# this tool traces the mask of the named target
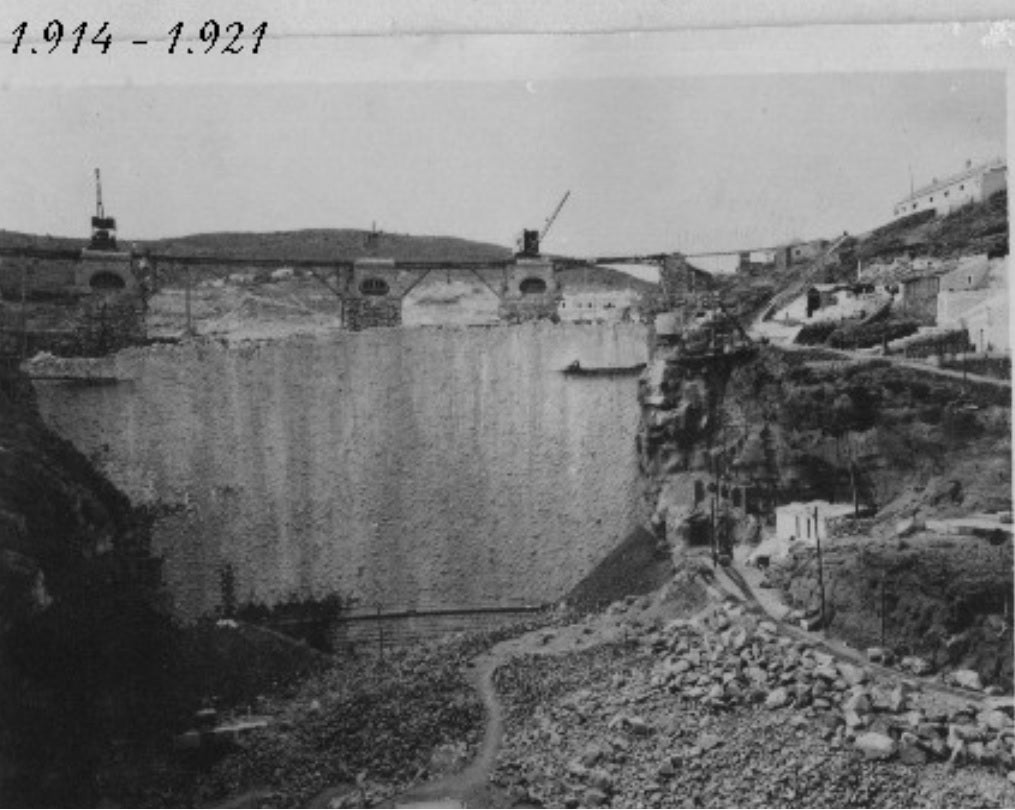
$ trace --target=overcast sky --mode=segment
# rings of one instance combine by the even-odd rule
[[[1005,81],[1003,72],[968,72],[715,76],[523,80],[105,87],[37,87],[0,90],[0,140],[6,152],[0,167],[0,228],[85,237],[94,204],[92,168],[102,168],[107,213],[117,216],[121,237],[128,240],[224,230],[283,230],[316,227],[377,227],[399,233],[454,235],[509,245],[522,227],[539,228],[567,189],[573,193],[545,245],[548,251],[571,255],[732,249],[864,230],[890,219],[892,205],[909,191],[911,167],[916,186],[960,169],[968,157],[977,161],[1005,154]]]

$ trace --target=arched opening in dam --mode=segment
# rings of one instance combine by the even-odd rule
[[[349,616],[400,615],[424,634],[422,614],[478,617],[555,602],[595,566],[644,518],[636,457],[637,377],[573,378],[560,372],[576,359],[589,367],[629,366],[646,361],[646,328],[640,324],[556,325],[545,321],[481,328],[382,328],[357,333],[339,331],[235,344],[206,340],[129,349],[100,361],[117,385],[83,387],[37,380],[39,409],[48,424],[89,456],[134,503],[155,509],[153,539],[176,615],[185,621],[221,613],[224,598],[268,607],[298,600],[341,599]]]

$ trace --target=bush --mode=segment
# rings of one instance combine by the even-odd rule
[[[834,348],[847,349],[875,346],[885,342],[908,336],[918,331],[918,325],[916,321],[908,320],[892,320],[846,326],[835,330],[829,337],[827,343]]]
[[[943,333],[920,338],[907,344],[903,351],[907,357],[924,357],[932,355],[939,355],[966,351],[969,345],[968,336],[965,330],[957,329]]]
[[[801,345],[815,345],[824,344],[831,334],[837,329],[839,324],[834,321],[821,321],[805,325],[798,333],[794,342]]]

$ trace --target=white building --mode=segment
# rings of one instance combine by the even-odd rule
[[[974,165],[968,160],[963,171],[940,180],[935,177],[930,184],[916,190],[895,205],[893,211],[895,217],[901,217],[927,210],[933,210],[940,216],[969,203],[987,199],[995,193],[1005,188],[1007,168],[1004,160],[998,158],[982,164]]]
[[[802,542],[808,545],[815,545],[818,539],[827,540],[829,520],[854,513],[853,504],[839,503],[834,504],[820,500],[808,502],[796,502],[776,507],[776,539],[781,544],[788,544],[792,542]]]
[[[974,305],[964,312],[960,321],[967,332],[970,341],[978,352],[1010,352],[1009,307],[1009,299],[1006,291],[999,291],[997,294]]]
[[[974,257],[941,278],[941,288],[937,298],[937,326],[946,329],[965,329],[972,345],[980,351],[1010,351],[1009,307],[1009,295],[1007,281],[1007,259],[994,259],[987,262],[986,257]]]

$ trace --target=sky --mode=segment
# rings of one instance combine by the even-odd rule
[[[86,237],[94,203],[93,168],[102,169],[106,213],[117,218],[121,240],[169,237],[198,232],[378,227],[389,232],[451,235],[511,246],[523,227],[539,229],[565,192],[572,194],[544,244],[547,252],[579,256],[684,251],[731,250],[866,230],[890,220],[893,204],[917,186],[961,169],[965,163],[1006,155],[1005,74],[998,71],[923,71],[911,72],[679,75],[481,80],[286,82],[0,87],[0,138],[8,158],[0,164],[0,229]]]

